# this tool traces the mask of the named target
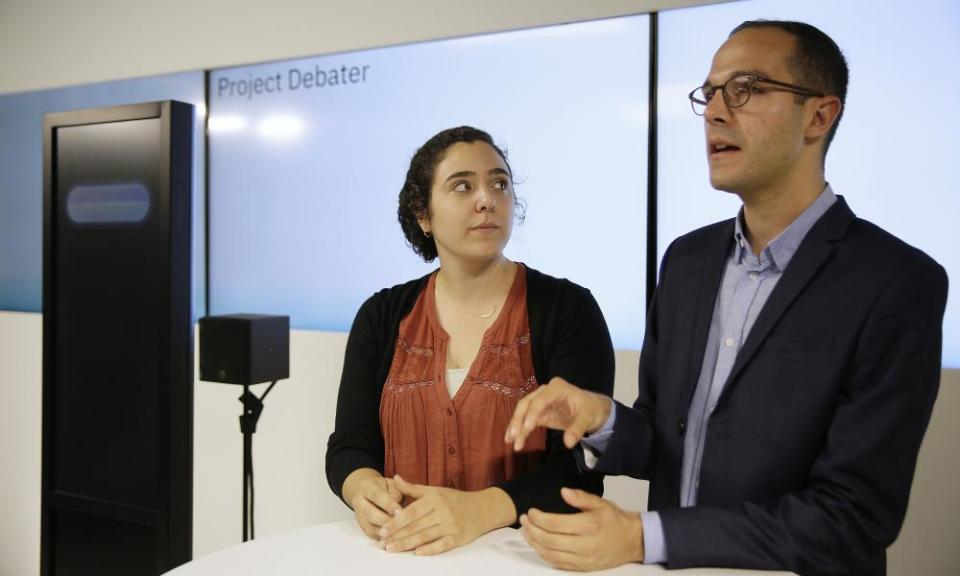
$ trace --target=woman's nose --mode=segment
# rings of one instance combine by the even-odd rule
[[[493,212],[496,208],[496,197],[493,191],[484,186],[479,189],[478,191],[476,203],[476,210],[479,212]]]

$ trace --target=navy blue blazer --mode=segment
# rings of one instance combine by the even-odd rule
[[[667,546],[669,567],[713,566],[788,570],[803,574],[886,574],[886,548],[895,540],[904,517],[917,456],[939,386],[942,327],[947,291],[947,274],[934,260],[870,223],[856,217],[841,197],[810,230],[763,308],[745,342],[707,428],[697,507],[679,508],[681,461],[687,412],[699,376],[711,319],[727,258],[733,246],[733,219],[694,231],[674,241],[663,258],[658,286],[650,309],[640,362],[639,395],[632,409],[619,405],[613,436],[595,471],[650,479],[649,508],[660,512]]]

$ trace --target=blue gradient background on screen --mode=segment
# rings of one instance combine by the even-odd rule
[[[692,113],[686,94],[706,78],[713,54],[733,28],[744,20],[762,18],[795,19],[815,24],[836,40],[847,57],[851,72],[846,111],[827,157],[826,174],[836,193],[845,196],[855,214],[880,226],[930,255],[946,268],[951,280],[944,327],[944,367],[960,367],[960,256],[956,230],[960,222],[960,179],[956,141],[960,132],[960,76],[956,72],[960,54],[960,3],[952,0],[901,2],[806,0],[802,2],[748,1],[660,13],[658,214],[657,245],[660,258],[671,240],[690,230],[735,215],[741,203],[735,196],[712,189],[709,184],[702,121]]]
[[[0,95],[0,243],[0,310],[40,312],[42,307],[43,154],[43,113],[173,99],[193,104],[196,108],[193,163],[194,218],[193,267],[193,309],[195,318],[204,314],[203,209],[203,168],[204,76],[202,71],[110,82],[73,87]]]
[[[647,111],[649,44],[648,16],[623,18],[432,42],[215,71],[210,77],[210,313],[248,312],[290,314],[293,328],[347,331],[360,304],[375,291],[425,274],[437,266],[421,262],[406,245],[396,217],[398,195],[412,153],[436,131],[465,123],[487,130],[508,152],[519,195],[528,204],[526,223],[516,227],[506,255],[549,274],[570,279],[589,288],[601,305],[617,348],[639,348],[643,337],[645,300]],[[280,74],[285,84],[290,70],[339,69],[343,66],[370,66],[365,84],[260,94],[250,99],[217,92],[221,82]]]

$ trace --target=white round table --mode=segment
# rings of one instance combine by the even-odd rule
[[[529,547],[518,530],[506,528],[489,533],[469,545],[435,556],[421,557],[408,553],[388,553],[378,548],[373,540],[366,537],[353,521],[318,525],[285,533],[270,535],[203,556],[166,573],[166,576],[260,576],[366,574],[387,574],[394,576],[500,576],[512,574],[571,574],[550,567]],[[633,575],[674,574],[686,576],[733,576],[790,574],[785,572],[761,572],[712,568],[668,571],[659,566],[631,564],[613,569],[593,573],[605,575]]]

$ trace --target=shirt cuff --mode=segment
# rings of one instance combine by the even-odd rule
[[[657,512],[641,512],[641,519],[643,530],[644,564],[660,564],[667,562],[667,552],[663,529],[660,517]]]
[[[595,433],[585,436],[580,440],[584,448],[584,458],[588,467],[592,469],[598,459],[595,453],[601,454],[605,451],[613,432],[616,419],[616,404],[612,399],[608,399],[611,406],[608,417],[602,426]]]

